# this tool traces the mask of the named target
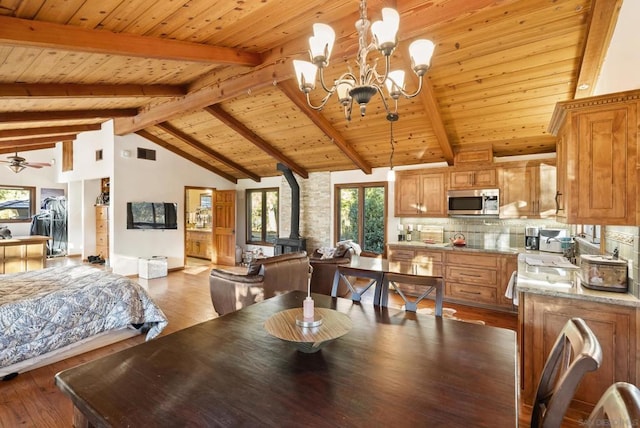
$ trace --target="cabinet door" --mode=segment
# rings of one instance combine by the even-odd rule
[[[555,166],[546,164],[540,164],[537,168],[536,192],[537,196],[537,209],[538,215],[542,218],[548,218],[556,216],[556,203],[555,199],[556,195],[557,169]]]
[[[496,173],[495,169],[487,169],[481,170],[474,171],[473,182],[474,186],[479,187],[494,187],[496,184]]]
[[[473,187],[473,172],[469,171],[452,171],[450,174],[450,188],[455,189],[461,189]]]
[[[395,215],[399,217],[402,216],[415,216],[419,214],[419,208],[420,198],[419,192],[421,188],[421,176],[417,174],[402,175],[398,174],[395,186]]]
[[[500,218],[516,218],[536,216],[535,206],[535,186],[531,186],[535,179],[533,176],[534,170],[526,166],[519,166],[515,167],[505,167],[501,169],[502,185],[502,192],[500,202]]]
[[[421,177],[421,192],[420,214],[428,216],[442,216],[446,215],[445,182],[445,173],[433,173],[431,174],[423,174]]]
[[[635,220],[635,200],[636,160],[633,133],[638,131],[633,128],[629,129],[630,121],[635,119],[626,107],[602,111],[576,114],[576,124],[578,145],[577,178],[574,185],[577,190],[577,197],[570,201],[578,206],[578,217],[582,220],[591,220],[595,224],[624,224],[627,219]]]

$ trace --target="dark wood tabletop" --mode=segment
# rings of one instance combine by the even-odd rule
[[[331,308],[348,315],[353,325],[350,331],[316,353],[307,354],[296,351],[292,345],[267,333],[263,325],[272,315],[286,309],[301,307],[306,293],[294,291],[62,372],[55,376],[56,385],[70,397],[76,409],[76,423],[95,426],[134,427],[201,427],[270,426],[357,427],[362,426],[517,427],[516,342],[515,331],[395,310],[322,295],[313,295],[316,307]]]

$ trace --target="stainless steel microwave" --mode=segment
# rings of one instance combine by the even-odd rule
[[[499,189],[471,189],[467,190],[449,190],[447,195],[448,209],[448,215],[453,216],[486,216],[497,217],[499,214]]]

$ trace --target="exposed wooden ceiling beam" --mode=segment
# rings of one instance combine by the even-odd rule
[[[78,134],[63,134],[63,135],[28,138],[16,140],[4,141],[0,141],[0,147],[20,147],[24,146],[41,144],[50,142],[55,143],[67,140],[75,140]]]
[[[168,60],[200,62],[215,64],[222,64],[256,66],[262,62],[260,55],[253,53],[235,49],[188,42],[122,33],[116,33],[104,30],[96,30],[67,25],[63,25],[39,21],[0,16],[0,41],[4,43],[19,46],[30,46],[96,53]]]
[[[152,106],[140,111],[135,117],[117,119],[113,122],[116,135],[124,135],[166,121],[171,118],[182,114],[186,111],[200,109],[245,94],[250,90],[258,90],[272,85],[277,82],[294,77],[293,69],[290,64],[279,62],[256,70],[243,75],[233,77],[211,86],[207,86],[191,92],[184,96],[170,101]]]
[[[574,99],[584,98],[593,95],[597,79],[612,37],[622,3],[622,0],[592,0],[591,13],[588,33],[574,95]]]
[[[100,110],[80,110],[46,111],[7,112],[0,113],[0,123],[15,122],[25,122],[46,121],[84,119],[104,119],[135,116],[137,109],[102,109]]]
[[[331,124],[327,119],[318,112],[312,109],[308,106],[305,98],[295,82],[290,80],[282,82],[278,85],[279,89],[320,129],[329,137],[332,141],[354,164],[366,174],[371,174],[372,168],[361,156],[342,136]]]
[[[5,147],[0,147],[0,154],[7,154],[9,153],[14,154],[17,152],[25,152],[35,150],[51,149],[56,147],[56,144],[40,144],[36,145],[19,146]]]
[[[21,139],[39,136],[71,134],[76,134],[81,132],[92,131],[101,129],[101,124],[88,124],[84,125],[57,126],[45,127],[39,127],[19,129],[14,129],[0,130],[0,140]]]
[[[203,153],[221,163],[243,174],[257,182],[261,180],[259,176],[219,153],[168,123],[165,122],[155,125],[160,129]]]
[[[308,172],[285,155],[257,135],[243,124],[221,108],[219,105],[206,106],[204,110],[211,114],[226,125],[232,129],[244,138],[249,141],[279,162],[283,164],[303,178],[308,179]]]
[[[182,96],[186,94],[186,87],[175,85],[135,85],[131,84],[117,85],[92,85],[70,84],[28,84],[18,83],[12,84],[2,83],[0,86],[0,97],[7,97],[15,99],[26,98],[91,98],[96,97],[103,98],[126,97],[171,97]]]
[[[447,134],[441,115],[440,110],[432,84],[427,75],[423,79],[422,90],[417,97],[420,100],[431,123],[434,134],[442,151],[445,161],[450,165],[454,165],[454,155],[452,146]],[[414,84],[417,89],[419,83],[419,78],[413,73],[409,73]],[[403,56],[405,68],[411,68],[406,56]]]
[[[210,165],[201,159],[179,149],[147,131],[141,130],[135,133],[174,153],[179,156],[184,158],[196,164],[201,167],[210,171],[218,175],[235,184],[237,183],[237,179],[233,176]]]
[[[143,109],[136,117],[124,119],[116,119],[114,123],[115,134],[124,135],[170,119],[188,110],[201,109],[209,105],[220,103],[250,91],[260,89],[295,77],[291,60],[297,58],[307,58],[308,38],[301,37],[263,53],[263,65],[243,75],[224,78],[220,81],[210,76],[206,79],[218,83],[197,89],[182,97]],[[403,29],[399,35],[400,41],[415,37],[419,33],[424,33],[426,27],[442,24],[442,19],[452,20],[459,16],[468,15],[516,1],[516,0],[450,0],[433,8],[433,2],[417,2],[399,7]],[[332,54],[334,61],[341,57],[353,54],[357,48],[354,38],[355,29],[353,32],[344,32],[336,42]],[[350,16],[330,24],[335,28],[353,28],[354,17]],[[191,86],[199,87],[197,82]]]

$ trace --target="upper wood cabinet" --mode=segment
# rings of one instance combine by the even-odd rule
[[[500,185],[501,189],[500,208],[500,218],[549,218],[555,216],[556,208],[555,203],[556,185],[556,168],[553,162],[537,162],[533,164],[510,164],[499,168]]]
[[[497,180],[496,179],[496,170],[492,168],[493,169],[464,170],[455,170],[450,172],[449,177],[449,189],[455,189],[482,188],[491,188],[496,187]]]
[[[395,194],[395,217],[439,217],[446,216],[446,173],[442,171],[425,172],[424,170],[418,170],[414,171],[399,171],[396,173]]]
[[[557,104],[549,128],[552,135],[558,135],[557,150],[558,160],[557,199],[558,221],[574,224],[638,225],[636,192],[639,166],[637,154],[640,90],[626,92],[587,98]]]

